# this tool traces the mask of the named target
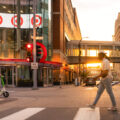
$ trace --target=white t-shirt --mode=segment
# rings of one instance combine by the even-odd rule
[[[110,63],[108,59],[104,58],[101,64],[102,66],[101,65],[101,70],[108,70],[108,72],[109,70],[108,75],[112,77],[111,71],[110,68]]]

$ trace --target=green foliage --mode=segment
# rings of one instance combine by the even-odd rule
[[[87,78],[90,74],[90,72],[85,69],[85,70],[80,71],[80,77],[83,79]]]

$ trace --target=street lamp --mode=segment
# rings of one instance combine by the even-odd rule
[[[81,57],[81,43],[82,39],[80,40],[79,41],[79,79],[81,85],[80,73],[80,69]]]
[[[83,39],[84,38],[89,38],[87,37],[82,37],[80,41],[79,39],[79,80],[81,85],[82,80],[81,82],[80,75],[80,69],[81,57],[81,42]]]

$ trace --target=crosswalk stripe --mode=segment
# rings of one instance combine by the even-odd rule
[[[79,109],[76,115],[73,120],[100,120],[100,113],[99,108],[92,109],[90,108],[79,108]]]
[[[5,99],[0,99],[0,101],[3,101]]]
[[[5,117],[1,119],[0,120],[24,120],[34,115],[35,114],[36,114],[41,111],[45,109],[46,108],[27,108],[25,109],[20,111]]]

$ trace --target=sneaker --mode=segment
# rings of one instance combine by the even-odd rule
[[[117,107],[110,107],[112,108],[108,108],[108,111],[117,111]]]
[[[93,109],[95,109],[95,105],[89,105],[87,106]]]

